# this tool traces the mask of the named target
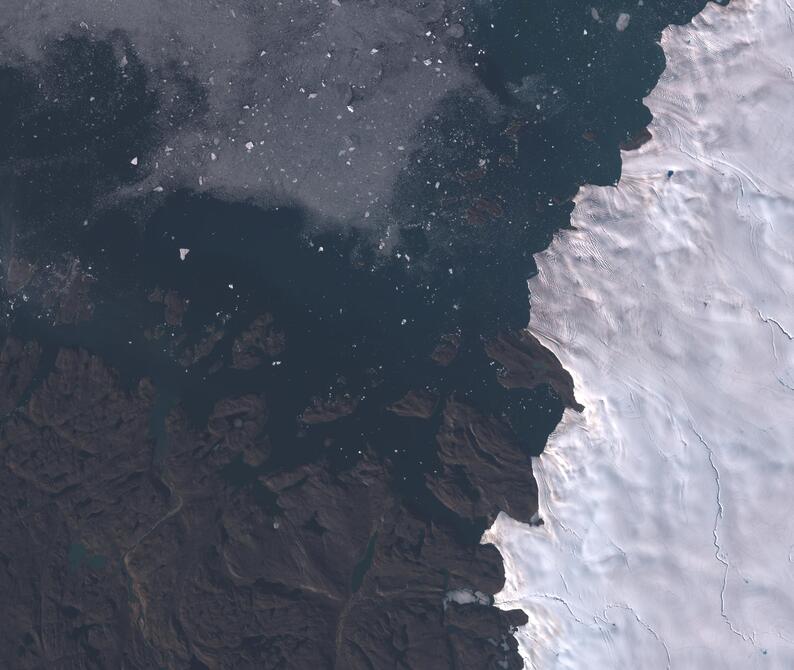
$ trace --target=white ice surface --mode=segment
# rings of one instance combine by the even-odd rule
[[[690,25],[666,30],[663,37],[668,69],[646,102],[654,114],[652,142],[625,156],[619,187],[585,188],[577,199],[573,231],[563,231],[538,259],[540,274],[531,282],[532,330],[552,349],[575,378],[577,399],[587,407],[582,416],[568,411],[536,465],[543,527],[528,527],[502,514],[483,540],[496,542],[504,557],[508,582],[496,600],[503,608],[524,608],[531,622],[517,633],[527,667],[545,669],[794,669],[794,199],[794,12],[786,0],[734,0],[727,9],[711,4]]]

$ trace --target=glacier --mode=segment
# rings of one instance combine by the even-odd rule
[[[554,352],[574,379],[583,414],[568,410],[535,465],[543,526],[528,526],[501,514],[482,541],[495,543],[505,559],[506,582],[496,604],[526,610],[530,622],[516,632],[526,667],[540,669],[655,668],[794,669],[794,207],[794,10],[788,0],[734,0],[727,8],[711,3],[688,25],[667,28],[661,38],[668,66],[646,102],[653,114],[650,142],[624,155],[622,177],[616,186],[582,188],[576,200],[571,229],[558,233],[549,249],[537,257],[539,274],[530,281],[531,331]]]

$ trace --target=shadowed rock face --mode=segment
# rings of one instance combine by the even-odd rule
[[[487,355],[503,366],[498,382],[506,388],[532,388],[543,383],[548,383],[567,406],[580,411],[584,409],[582,405],[576,401],[573,391],[573,382],[570,373],[563,368],[557,358],[540,344],[537,338],[527,331],[523,331],[517,334],[501,334],[487,343],[485,348]]]
[[[610,182],[618,176],[618,147],[648,121],[640,99],[662,68],[656,38],[667,21],[687,19],[699,3],[651,3],[619,35],[606,8],[596,22],[586,7],[517,1],[462,9],[464,3],[282,3],[283,17],[240,1],[192,15],[194,3],[180,3],[152,29],[147,2],[110,7],[70,0],[69,6],[92,15],[89,28],[63,26],[63,15],[14,2],[0,11],[0,35],[14,34],[0,70],[0,270],[2,277],[0,376],[0,611],[0,657],[20,669],[69,668],[519,669],[521,664],[511,632],[526,616],[489,606],[504,581],[501,556],[479,538],[500,511],[529,522],[537,509],[531,465],[566,405],[578,409],[569,374],[523,329],[528,318],[526,280],[534,270],[532,258],[570,218],[570,197],[583,181]],[[560,24],[552,44],[536,27]]]
[[[0,354],[0,413],[4,416],[11,412],[21,400],[32,380],[41,357],[41,348],[34,342],[24,343],[15,338],[9,337],[5,341]]]
[[[388,407],[389,411],[403,417],[430,418],[434,414],[438,401],[437,395],[431,391],[425,390],[412,390],[407,393],[399,400]]]
[[[252,369],[263,363],[269,358],[274,358],[283,353],[285,346],[285,338],[283,332],[274,325],[272,315],[265,314],[257,317],[251,322],[250,326],[246,329],[236,338],[232,349],[233,361],[232,366],[239,369]]]

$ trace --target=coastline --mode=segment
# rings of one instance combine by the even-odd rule
[[[794,388],[794,324],[785,322],[794,305],[785,288],[794,285],[794,234],[780,224],[794,213],[794,190],[785,180],[794,163],[780,148],[794,145],[794,134],[784,121],[794,107],[791,37],[792,9],[782,0],[763,4],[753,0],[734,2],[727,8],[712,3],[688,25],[666,28],[662,42],[668,67],[646,101],[654,116],[649,143],[624,155],[623,173],[618,187],[584,187],[577,196],[572,229],[558,234],[550,248],[537,257],[539,273],[530,283],[533,318],[528,329],[554,353],[572,376],[584,414],[567,410],[542,455],[534,461],[543,526],[529,527],[502,515],[482,539],[500,548],[508,580],[496,604],[525,609],[531,621],[516,634],[528,668],[663,667],[781,668],[794,666],[793,523],[787,516],[794,503],[786,483],[794,472],[794,455],[786,454],[786,436],[794,433],[791,399]]]

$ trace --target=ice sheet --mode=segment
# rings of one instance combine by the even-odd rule
[[[536,465],[544,526],[528,527],[502,514],[483,540],[496,542],[505,559],[507,584],[496,600],[505,608],[525,608],[531,620],[518,634],[528,668],[794,669],[794,262],[794,10],[785,0],[737,0],[726,8],[711,4],[690,25],[670,28],[662,35],[668,69],[646,102],[654,114],[652,141],[624,157],[623,177],[617,187],[587,187],[580,193],[574,215],[575,230],[562,232],[538,259],[540,274],[531,281],[532,331],[552,349],[575,378],[577,399],[587,407],[581,416],[568,410]]]

